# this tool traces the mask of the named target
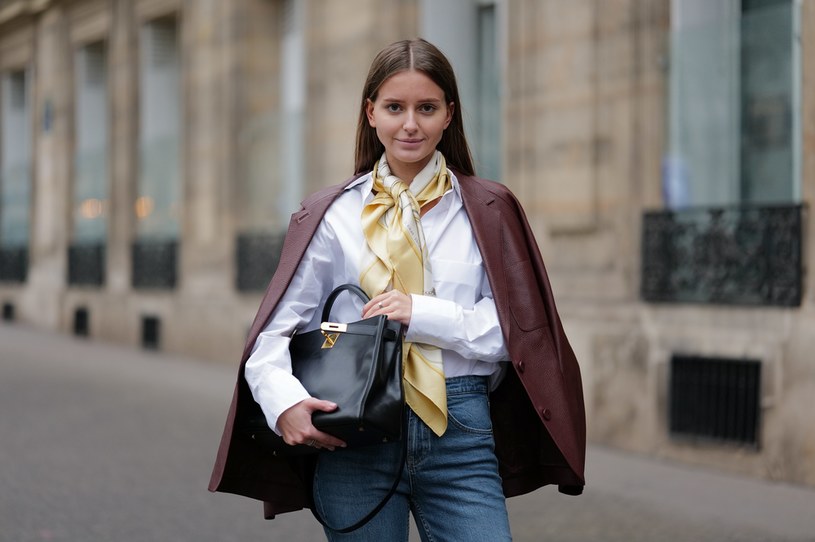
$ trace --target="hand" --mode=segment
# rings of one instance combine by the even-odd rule
[[[362,315],[363,318],[368,318],[382,314],[387,315],[388,319],[398,321],[407,327],[410,323],[412,312],[412,297],[397,290],[391,290],[391,291],[380,294],[371,299],[363,308]]]
[[[286,410],[278,417],[277,428],[286,443],[290,445],[305,444],[320,449],[327,449],[332,451],[337,447],[346,447],[345,442],[319,430],[312,425],[312,412],[317,411],[332,412],[338,407],[335,403],[314,398],[307,398]]]

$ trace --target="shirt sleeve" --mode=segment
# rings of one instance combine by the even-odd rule
[[[468,359],[490,362],[508,361],[509,356],[498,318],[497,312],[488,280],[485,273],[482,283],[482,298],[470,309],[466,309],[454,301],[428,296],[412,294],[412,311],[410,323],[405,336],[405,341],[429,344],[447,350],[451,350]]]
[[[245,366],[244,377],[255,399],[260,406],[270,427],[277,433],[277,420],[284,411],[310,396],[298,379],[293,376],[289,346],[291,336],[310,322],[326,294],[326,290],[331,284],[334,258],[331,251],[330,232],[323,220],[311,241],[286,292],[281,299],[263,331],[259,335]]]

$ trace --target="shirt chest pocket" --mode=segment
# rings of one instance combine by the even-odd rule
[[[484,276],[484,270],[482,265],[454,260],[432,259],[432,266],[433,278],[437,297],[454,300],[468,310],[479,300]]]

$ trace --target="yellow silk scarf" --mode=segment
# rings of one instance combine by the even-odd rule
[[[406,294],[434,295],[432,272],[420,216],[421,206],[440,197],[452,187],[443,155],[437,150],[429,163],[408,185],[391,173],[384,154],[374,167],[373,173],[375,197],[363,208],[361,217],[363,230],[367,243],[367,253],[363,260],[360,284],[370,297],[394,288]],[[405,342],[403,346],[404,386],[407,405],[440,437],[447,429],[447,406],[445,380],[441,352],[437,347],[425,344]]]

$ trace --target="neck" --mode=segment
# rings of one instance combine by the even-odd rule
[[[388,165],[392,174],[398,178],[408,186],[412,183],[415,177],[420,173],[433,157],[432,152],[428,157],[419,162],[411,163],[392,162],[389,156],[388,159]]]

